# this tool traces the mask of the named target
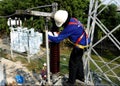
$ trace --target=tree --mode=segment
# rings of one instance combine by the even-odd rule
[[[88,4],[89,0],[84,1],[82,0],[43,0],[45,1],[39,0],[3,0],[0,4],[0,15],[4,15],[4,16],[13,14],[15,11],[20,9],[23,10],[30,8],[31,8],[44,5],[49,5],[53,3],[54,2],[60,3],[57,5],[59,6],[58,9],[64,9],[68,11],[69,11],[70,15],[79,19],[82,21],[84,22],[82,23],[86,23],[87,17],[83,17],[86,16],[85,9],[86,11],[86,7],[87,9],[89,5]],[[26,17],[27,17],[27,21],[30,21],[34,23],[34,27],[40,28],[45,23],[43,19],[44,18],[37,17],[37,18],[33,16],[29,16],[29,17],[27,16],[23,15],[25,16],[22,15],[21,18]],[[39,9],[35,9],[35,10],[46,11],[44,12],[48,11],[47,12],[51,11],[49,7],[44,9],[43,8]],[[33,17],[34,20],[31,21],[30,19],[31,19],[30,17],[32,17]],[[32,27],[30,23],[28,26],[31,27]],[[1,29],[3,28],[1,27],[0,27]],[[69,3],[70,2],[72,3]]]
[[[120,13],[117,13],[117,6],[114,4],[110,4],[112,5],[108,5],[107,8],[102,11],[103,12],[99,14],[98,17],[101,21],[108,29],[110,31],[114,29],[114,28],[120,24]],[[109,49],[109,51],[111,46],[112,48],[112,49],[116,49],[117,51],[116,47],[114,48],[114,44],[112,43],[110,39],[104,39],[102,43],[101,42],[102,49]],[[93,41],[95,41],[101,39],[101,37],[103,37],[105,35],[101,29],[96,25],[95,36],[94,36],[96,40]],[[119,40],[120,40],[118,32],[119,34],[120,32],[120,28],[118,28],[117,31],[116,31],[113,33],[112,34]],[[100,6],[102,7],[98,10],[100,10],[106,5],[102,5],[104,6]]]

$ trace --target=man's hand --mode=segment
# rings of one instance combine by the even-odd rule
[[[58,33],[57,32],[53,32],[49,31],[48,34],[50,36],[57,37],[58,35]]]

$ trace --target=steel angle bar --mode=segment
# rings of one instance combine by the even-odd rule
[[[98,53],[92,48],[92,49],[94,52],[100,59],[104,64],[105,66],[106,64],[106,67],[115,75],[113,76],[117,76],[117,74],[112,70],[111,69],[109,65],[107,64],[106,63]],[[118,77],[119,81],[120,81],[120,79]],[[102,69],[101,66],[100,68]],[[96,71],[96,70],[95,69],[95,71]]]
[[[106,65],[110,64],[114,61],[118,59],[120,59],[120,56],[117,57],[111,61],[109,62],[105,62],[107,63],[100,67],[102,68]],[[99,69],[94,70],[97,71]]]
[[[105,72],[103,74],[107,75],[109,71],[110,72],[112,70],[116,69],[116,68],[120,67],[120,65],[118,65]],[[117,74],[113,77],[116,77],[120,82],[120,77],[117,76]],[[113,76],[112,74],[111,76]],[[102,73],[101,74],[102,76]]]
[[[100,24],[96,21],[96,23],[106,35],[97,42],[91,47],[94,47],[95,46],[107,37],[109,37],[109,38],[116,46],[120,51],[120,47],[109,35],[119,28],[120,26],[120,24],[111,31],[108,33],[104,30]]]
[[[96,3],[95,2],[98,2],[98,0],[93,1],[93,2],[91,1],[91,3],[93,7],[92,8],[94,8],[93,10],[92,9],[90,15],[94,14],[96,10],[95,9],[98,9],[98,6],[97,7],[94,6],[94,2],[96,6]],[[95,7],[95,8],[94,8]]]
[[[83,58],[84,64],[84,70],[87,66],[87,64],[88,58],[84,59]]]
[[[105,74],[112,70],[116,69],[116,68],[120,67],[120,64],[116,66],[105,72],[103,73]],[[120,80],[120,79],[119,78],[119,80]]]
[[[91,17],[90,19],[92,8],[93,10],[93,7],[94,3],[93,5],[94,1],[92,0],[90,0],[89,9],[89,13],[88,17],[87,28],[89,32],[90,27]]]
[[[109,82],[113,82],[109,79],[110,78],[105,75],[107,74],[104,74],[103,70],[99,67],[95,61],[89,56],[90,61],[93,62],[93,63],[99,70]]]
[[[116,78],[119,78],[120,80],[120,77],[119,76],[115,76],[108,74],[105,75]]]
[[[119,86],[113,82],[108,81],[105,77],[101,76],[102,74],[100,72],[98,76],[103,79],[105,80],[113,86]],[[107,83],[105,86],[109,86]],[[106,75],[107,75],[107,74],[106,73]]]
[[[99,54],[92,48],[93,52],[97,55],[104,64],[105,65],[109,68],[110,70],[111,68],[107,65],[105,63],[105,62]],[[101,67],[100,66],[100,68],[101,68]]]
[[[120,46],[120,42],[112,35],[112,37],[115,39],[113,40],[117,40],[116,41]],[[95,19],[92,17],[91,15],[92,19]],[[105,29],[109,32],[107,29],[107,28]],[[98,20],[97,16],[96,19]],[[103,25],[100,21],[99,22]],[[107,34],[104,30],[103,32],[105,32]],[[98,22],[97,24],[99,25]],[[114,43],[115,43],[115,42],[114,41]]]
[[[96,19],[104,28],[108,33],[110,32],[104,24],[96,17]],[[120,43],[113,34],[110,34],[111,38],[112,36],[113,38],[116,42],[117,43],[120,45]]]
[[[84,61],[84,66],[85,78],[86,82],[88,80],[87,75],[88,77],[88,58],[84,56],[86,55],[84,53],[83,63]]]
[[[109,65],[115,65],[116,66],[120,64],[114,63],[105,62],[107,61],[104,62],[106,63],[102,66],[100,67],[103,68],[104,65],[104,68],[105,67],[107,63],[109,63]],[[102,61],[95,60],[93,61],[103,63]],[[97,69],[96,68],[96,70],[97,70]]]
[[[90,71],[90,79],[92,83],[93,81],[93,79],[91,69]]]
[[[93,42],[92,44],[93,41],[95,28],[96,16],[97,9],[98,1],[96,1],[95,4],[95,11],[93,16],[94,16],[92,24],[92,28],[91,37],[91,41],[90,46],[92,46]]]
[[[89,29],[90,22],[90,18],[91,12],[93,8],[93,5],[92,0],[90,0],[89,9],[88,15],[87,28]]]
[[[115,63],[104,62],[106,63],[102,66],[101,67],[101,68],[105,67],[107,63],[110,63],[107,65],[116,65],[114,66],[120,65]],[[104,63],[102,61],[94,60],[95,62]],[[97,72],[97,69],[96,70]]]
[[[90,31],[90,25],[91,19],[90,15],[91,17],[91,11],[92,11],[95,0],[90,0],[89,9],[89,13],[87,25],[88,35],[92,34],[91,35],[92,40],[93,38],[93,34],[90,33],[94,33],[94,29],[92,28]],[[88,67],[89,67],[88,61],[89,63],[89,59],[88,57],[85,63],[85,67],[84,65],[85,72],[86,73],[85,76],[86,83],[88,80],[89,76],[89,72],[90,72]],[[95,23],[91,25],[93,26],[94,28]],[[91,52],[90,49],[89,52]],[[97,11],[97,10],[96,9],[96,11]],[[91,45],[92,45],[92,44],[91,43]],[[88,53],[87,54],[88,56]]]
[[[91,34],[93,29],[92,26],[89,26],[88,34],[88,38],[89,36],[91,38],[93,34]]]
[[[100,10],[96,15],[97,17],[99,13],[100,14],[109,4],[110,3],[114,0],[110,0],[112,1],[109,1],[107,5],[104,7],[102,7],[104,8]],[[102,3],[98,5],[97,9],[102,5],[104,5]],[[94,9],[91,13],[91,16],[93,14],[95,10]]]
[[[87,83],[89,81],[90,71],[89,58],[88,59],[86,63],[86,79],[85,79]]]
[[[84,69],[85,75],[84,73],[85,77],[85,82],[87,82],[89,77],[88,73],[89,75],[89,70],[88,66],[89,58],[87,57],[88,53],[89,52],[85,52],[83,58],[84,56],[83,60],[84,64]]]
[[[105,9],[107,9],[105,8],[109,6],[108,5],[114,0],[110,0],[107,4],[107,5],[104,6],[106,7],[102,7],[104,8],[100,10],[97,14],[97,16]],[[102,4],[102,3],[97,7],[99,8]]]
[[[87,79],[85,79],[85,82],[88,86],[89,84],[88,80],[89,81],[90,81],[91,83],[92,79],[90,80],[88,79],[92,77],[90,77],[91,75],[90,69],[89,72],[87,74]]]

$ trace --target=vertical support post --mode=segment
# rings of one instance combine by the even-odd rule
[[[10,47],[11,55],[11,59],[14,60],[13,51],[12,49],[13,45],[12,32],[13,31],[12,28],[11,22],[11,18],[8,19],[8,24],[10,27],[10,38],[11,36]]]
[[[50,77],[50,63],[49,52],[49,48],[48,35],[48,17],[46,17],[45,30],[46,43],[46,47],[47,59],[47,74],[48,84],[50,85],[51,84]]]
[[[13,51],[12,49],[13,45],[13,41],[11,37],[11,44],[10,42],[11,47],[10,45],[11,52],[11,56],[12,60],[14,60]],[[10,33],[10,38],[12,35],[12,30],[10,29],[11,30]]]
[[[52,10],[53,12],[57,11],[58,7],[57,9],[58,4],[56,3],[52,3]]]
[[[27,55],[28,63],[30,63],[30,51],[29,40],[29,35],[30,37],[29,32],[27,32],[28,44],[28,48]]]
[[[92,46],[93,42],[92,44],[93,41],[95,28],[96,15],[97,12],[98,0],[95,0],[93,3],[95,4],[93,16],[94,16],[94,18],[91,25],[92,29],[91,27],[91,41],[90,46]],[[90,62],[89,64],[90,60],[91,57],[90,57],[88,61],[88,72],[89,70],[87,77],[87,82],[89,78],[90,66]],[[91,48],[90,49],[90,50],[88,54],[88,57],[91,56]]]
[[[86,62],[84,64],[85,78],[85,79],[86,84],[89,80],[90,72],[90,65],[89,60],[90,62],[89,55],[91,56],[91,51],[90,50],[85,53],[87,55],[83,55],[86,57]],[[91,30],[94,28],[91,29],[90,23],[92,20],[91,21],[92,12],[94,5],[95,0],[94,2],[94,0],[90,0],[89,7],[88,19],[87,26],[88,35],[90,38],[91,34]],[[91,81],[93,80],[91,79],[90,79]],[[89,49],[89,48],[88,47],[88,49]]]

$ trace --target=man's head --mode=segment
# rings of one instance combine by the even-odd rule
[[[59,10],[55,12],[54,17],[55,22],[57,27],[61,27],[67,20],[68,16],[68,12],[64,10]]]

